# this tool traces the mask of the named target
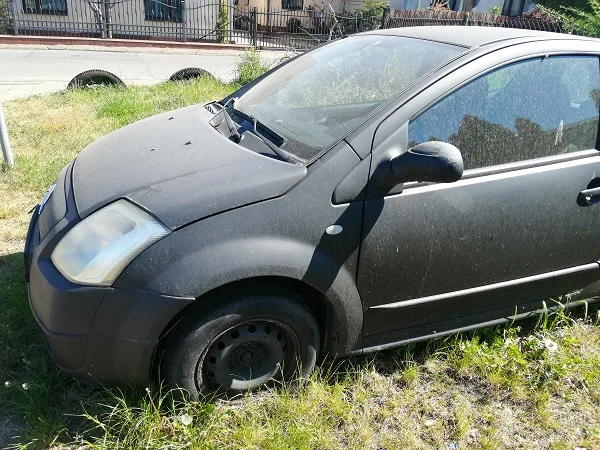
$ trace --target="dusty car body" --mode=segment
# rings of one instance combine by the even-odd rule
[[[600,40],[525,30],[469,27],[419,27],[368,32],[329,44],[288,61],[219,102],[188,107],[137,122],[94,142],[60,173],[53,189],[33,214],[25,249],[30,304],[56,363],[73,377],[142,386],[148,382],[154,361],[168,381],[197,395],[206,388],[238,392],[259,387],[273,379],[309,375],[319,353],[339,356],[375,350],[524,317],[561,301],[593,296],[598,292],[600,241],[600,156],[598,152],[598,103],[600,99]],[[381,67],[365,68],[364,57],[385,60]],[[331,69],[339,59],[345,70]]]

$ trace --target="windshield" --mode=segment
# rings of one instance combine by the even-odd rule
[[[380,106],[407,88],[420,78],[464,51],[462,47],[411,38],[385,35],[359,35],[337,41],[314,50],[299,57],[278,69],[251,88],[236,103],[236,109],[254,118],[286,139],[281,148],[304,162],[311,162],[325,150],[336,143]]]

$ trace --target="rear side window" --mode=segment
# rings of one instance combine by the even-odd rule
[[[409,148],[425,141],[444,141],[455,145],[462,153],[466,169],[473,169],[585,150],[595,148],[597,139],[600,93],[599,58],[590,56],[560,56],[527,60],[509,65],[478,78],[449,95],[419,116],[409,124]]]

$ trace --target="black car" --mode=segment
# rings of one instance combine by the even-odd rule
[[[169,385],[187,389],[193,397],[205,391],[242,392],[279,379],[292,380],[310,375],[319,354],[340,356],[382,349],[411,341],[502,323],[598,293],[600,283],[600,178],[598,143],[600,88],[600,40],[517,29],[465,27],[418,27],[367,32],[329,43],[286,62],[221,101],[188,107],[140,121],[91,143],[60,175],[33,215],[25,248],[30,303],[56,364],[76,378],[144,386],[158,370]]]

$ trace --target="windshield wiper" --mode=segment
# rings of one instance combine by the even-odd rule
[[[282,150],[262,134],[258,132],[257,127],[258,120],[254,117],[250,115],[248,117],[252,120],[253,124],[253,133],[264,143],[279,157],[286,162],[293,162],[290,156]]]
[[[241,136],[236,125],[230,115],[227,111],[227,106],[231,103],[233,104],[237,100],[234,96],[223,105],[221,111],[217,112],[209,122],[212,126],[218,129],[223,122],[224,121],[227,126],[228,131],[229,135],[228,138],[233,138],[234,142],[239,143]],[[214,121],[220,115],[222,115],[223,119],[217,122]]]
[[[248,118],[253,124],[252,132],[256,136],[266,145],[267,145],[272,152],[281,159],[286,162],[296,163],[296,161],[289,155],[272,142],[272,141],[258,131],[257,127],[258,121],[254,116],[243,113],[235,109],[235,102],[239,99],[232,97],[222,105],[223,109],[222,110],[224,119],[229,129],[229,137],[233,136],[234,142],[239,143],[241,139],[241,136],[231,116],[227,111],[227,107],[231,104],[234,113],[237,113]],[[221,113],[219,112],[215,117]]]

